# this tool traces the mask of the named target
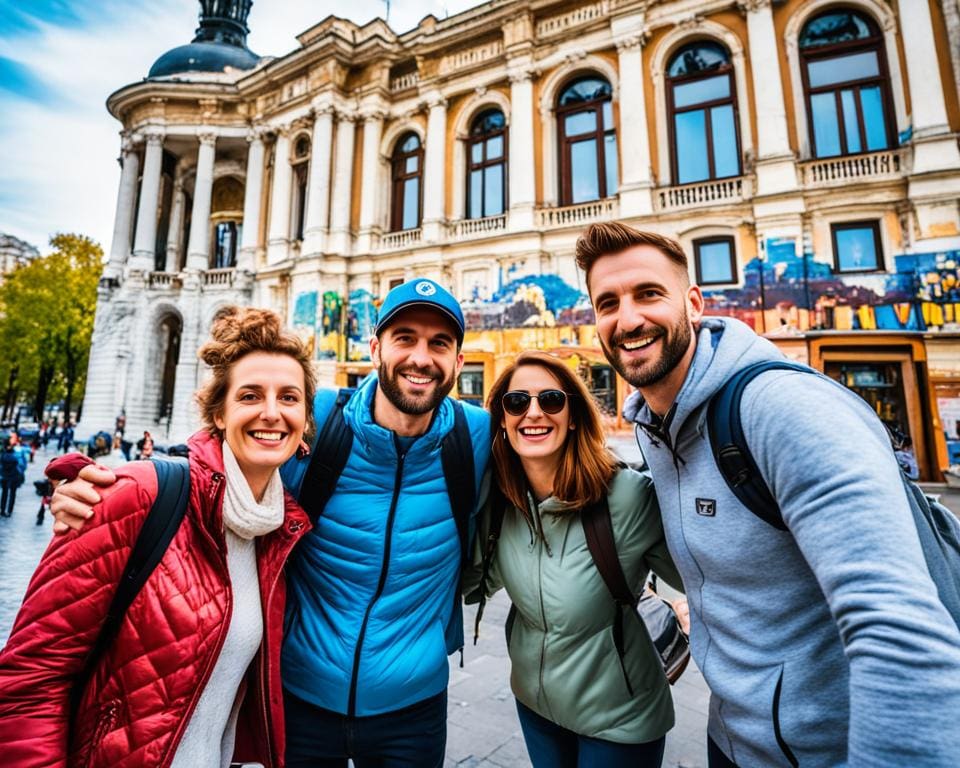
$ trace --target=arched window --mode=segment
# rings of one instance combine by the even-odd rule
[[[806,23],[799,36],[802,74],[814,156],[821,158],[883,150],[895,145],[895,137],[889,118],[893,111],[890,107],[889,83],[881,31],[871,18],[850,10],[832,10],[817,16]]]
[[[303,239],[304,231],[307,191],[311,146],[309,138],[301,135],[294,143],[293,152],[293,157],[291,161],[293,181],[291,214],[292,213],[291,225],[292,239],[299,242]]]
[[[618,163],[617,142],[612,109],[612,88],[604,78],[590,76],[576,80],[565,87],[560,94],[556,111],[557,115],[560,153],[561,204],[574,204],[595,200],[616,194],[618,186]]]
[[[505,117],[499,109],[492,109],[483,112],[473,120],[468,141],[467,188],[467,218],[473,219],[499,215],[505,211],[505,172],[507,157]]]
[[[671,145],[672,173],[676,184],[683,184],[741,175],[741,171],[735,83],[729,53],[723,45],[712,41],[703,40],[683,46],[670,60],[667,69],[667,97]]]
[[[392,186],[391,231],[396,231],[419,228],[421,221],[421,183],[423,152],[420,140],[415,133],[407,133],[395,145],[391,163],[392,169]]]

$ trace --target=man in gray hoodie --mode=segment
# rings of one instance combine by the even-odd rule
[[[690,283],[686,257],[676,241],[615,223],[591,225],[577,242],[577,263],[584,270],[596,317],[598,339],[611,365],[639,391],[626,400],[625,415],[637,425],[637,439],[653,475],[669,548],[682,576],[690,604],[692,653],[712,692],[708,729],[710,766],[957,766],[960,762],[960,632],[940,602],[928,572],[893,453],[882,425],[864,401],[835,382],[803,372],[777,370],[763,373],[745,388],[741,416],[747,443],[779,507],[788,530],[777,530],[743,506],[728,488],[715,463],[706,426],[706,406],[713,394],[737,371],[753,363],[783,357],[774,345],[734,318],[704,318],[701,289]]]

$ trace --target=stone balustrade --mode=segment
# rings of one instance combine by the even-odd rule
[[[747,177],[736,177],[661,188],[655,191],[655,208],[659,211],[670,211],[705,207],[715,205],[727,205],[740,202],[750,197],[752,193],[750,181]]]
[[[397,250],[409,247],[418,244],[421,240],[422,233],[420,228],[388,233],[380,237],[379,245],[381,250]]]
[[[600,0],[596,2],[587,4],[566,12],[539,20],[536,25],[536,31],[537,37],[542,38],[561,33],[573,27],[579,26],[605,17],[616,4],[613,0]]]
[[[202,277],[202,283],[204,287],[232,287],[236,271],[234,268],[222,268],[220,269],[212,269],[204,271]]]
[[[612,197],[596,201],[563,207],[540,208],[536,212],[535,225],[540,228],[579,226],[598,221],[617,219],[619,212],[618,198]]]
[[[389,85],[390,91],[394,93],[417,87],[419,80],[419,73],[415,71],[406,74],[400,75],[391,79]]]
[[[454,222],[449,227],[449,237],[453,240],[466,240],[505,230],[507,218],[505,214],[474,219],[466,219]]]
[[[152,289],[175,288],[179,288],[181,284],[179,273],[154,271],[149,273],[148,283],[148,287]]]
[[[489,43],[479,46],[458,51],[443,57],[439,63],[439,74],[447,74],[485,62],[498,57],[503,53],[503,40],[496,40]]]
[[[908,170],[906,149],[897,149],[872,153],[812,160],[799,164],[802,183],[805,188],[816,188],[842,186],[852,182],[876,180],[880,181],[900,179]]]

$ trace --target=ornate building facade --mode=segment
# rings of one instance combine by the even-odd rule
[[[11,235],[0,233],[0,285],[4,275],[38,257],[40,253],[36,247]]]
[[[960,249],[960,9],[956,0],[622,0],[494,0],[441,21],[430,15],[401,35],[379,19],[362,26],[331,16],[298,36],[299,47],[281,58],[259,58],[244,47],[251,0],[204,0],[195,42],[162,55],[145,79],[111,94],[107,108],[121,123],[121,175],[113,241],[101,285],[81,433],[103,428],[124,408],[129,426],[181,440],[194,425],[191,395],[202,376],[195,353],[219,307],[235,302],[272,306],[312,342],[323,381],[344,384],[370,367],[362,359],[379,298],[399,282],[421,274],[444,282],[464,301],[470,328],[461,396],[481,398],[501,360],[525,345],[554,348],[574,360],[613,412],[622,397],[593,340],[589,304],[573,260],[574,241],[586,223],[614,218],[675,237],[685,245],[712,312],[735,315],[777,338],[789,355],[809,361],[870,396],[880,415],[914,437],[927,475],[934,476],[956,440],[938,414],[960,402],[958,253]]]

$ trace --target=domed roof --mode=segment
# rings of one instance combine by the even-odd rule
[[[246,38],[249,31],[246,22],[253,0],[200,0],[200,25],[192,42],[168,51],[158,58],[149,71],[148,78],[156,78],[191,72],[223,73],[231,69],[248,70],[255,67],[260,58],[246,47]]]
[[[210,72],[222,73],[231,69],[248,70],[255,67],[260,57],[245,47],[216,42],[199,41],[177,47],[168,51],[158,58],[149,71],[148,78],[155,78],[190,72]]]

